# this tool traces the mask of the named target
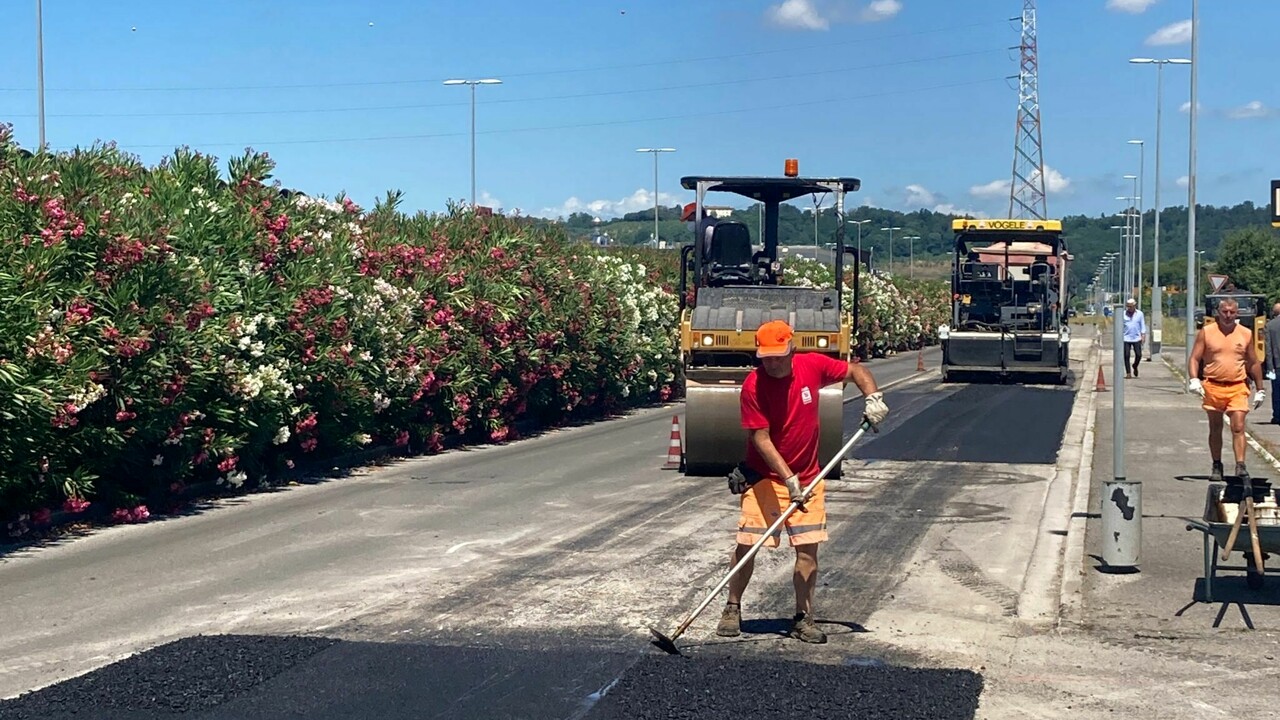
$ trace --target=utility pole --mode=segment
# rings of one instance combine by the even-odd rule
[[[447,86],[458,85],[469,85],[471,90],[471,126],[470,130],[471,142],[471,208],[474,213],[476,205],[476,86],[482,84],[486,85],[501,84],[502,80],[491,78],[477,80],[455,79],[446,80],[442,83]]]
[[[669,152],[676,152],[675,148],[639,148],[635,152],[644,153],[652,153],[654,161],[654,224],[653,243],[656,248],[659,241],[659,207],[658,186],[659,182],[658,167],[658,158],[660,153]],[[695,242],[699,241],[695,229]]]

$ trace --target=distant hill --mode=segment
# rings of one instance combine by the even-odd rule
[[[895,226],[893,248],[894,264],[909,258],[911,244],[900,239],[911,235],[922,238],[913,244],[918,263],[931,258],[935,262],[951,254],[951,221],[957,216],[924,210],[906,213],[864,206],[847,212],[848,219],[872,221],[862,225],[863,248],[874,247],[878,265],[886,264],[890,234],[880,229]],[[1124,222],[1120,214],[1103,214],[1096,217],[1077,215],[1062,217],[1069,249],[1076,258],[1072,268],[1073,283],[1087,282],[1104,253],[1122,249],[1122,231],[1109,229]],[[1205,251],[1203,261],[1214,263],[1224,238],[1233,231],[1254,227],[1263,228],[1280,239],[1280,232],[1269,228],[1269,208],[1246,201],[1232,207],[1197,206],[1197,249]],[[653,232],[653,210],[647,210],[597,224],[591,215],[577,212],[564,221],[565,230],[573,237],[588,241],[593,235],[606,234],[617,244],[638,245],[649,241]],[[1181,285],[1186,276],[1187,207],[1166,207],[1161,214],[1161,278],[1164,285]],[[793,204],[783,204],[779,212],[779,241],[785,245],[814,245],[813,213]],[[662,239],[684,245],[693,238],[679,218],[681,206],[659,207],[659,231]],[[832,207],[819,212],[817,231],[819,245],[834,241],[836,219]],[[1155,212],[1148,210],[1144,218],[1145,277],[1150,279]],[[732,218],[748,225],[754,237],[759,237],[759,205],[749,209],[733,211]],[[847,224],[847,245],[857,243],[858,225]]]

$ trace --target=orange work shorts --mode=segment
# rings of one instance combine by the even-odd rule
[[[789,494],[785,484],[765,478],[751,486],[741,497],[741,514],[736,538],[739,544],[751,545],[760,539],[790,503]],[[796,510],[783,522],[792,546],[825,542],[828,538],[825,505],[825,481],[812,491],[805,502],[806,511]],[[779,547],[781,530],[779,529],[765,541],[764,547]]]
[[[1202,404],[1203,409],[1218,412],[1247,412],[1249,408],[1250,391],[1246,382],[1231,383],[1218,383],[1208,380],[1203,380],[1202,385],[1205,392]]]

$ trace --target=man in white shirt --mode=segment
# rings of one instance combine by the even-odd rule
[[[1131,298],[1126,301],[1126,310],[1122,316],[1123,324],[1124,356],[1126,372],[1126,378],[1138,376],[1138,365],[1142,357],[1142,350],[1147,331],[1144,314],[1137,308],[1135,299]],[[1131,365],[1130,360],[1131,351],[1133,356]]]

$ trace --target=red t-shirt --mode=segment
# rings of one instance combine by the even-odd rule
[[[802,486],[814,481],[821,468],[818,461],[819,434],[819,397],[821,388],[844,380],[848,371],[848,363],[829,356],[815,353],[796,353],[792,360],[792,374],[785,378],[772,378],[760,367],[749,374],[745,380],[740,395],[741,425],[746,430],[768,428],[772,442],[793,472],[798,473]],[[746,462],[754,470],[779,482],[752,442],[748,441]]]

